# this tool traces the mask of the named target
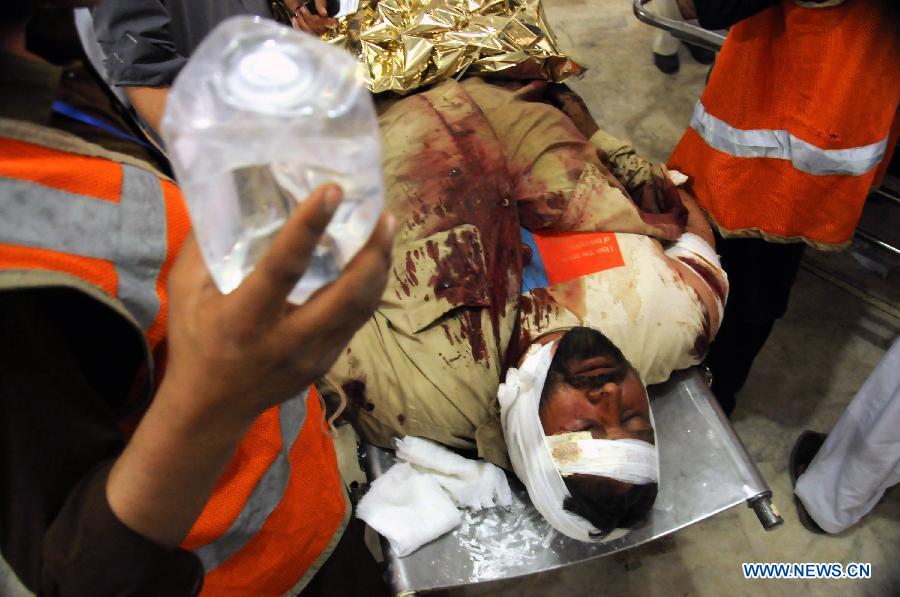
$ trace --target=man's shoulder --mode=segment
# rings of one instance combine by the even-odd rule
[[[106,149],[97,144],[85,140],[71,133],[51,127],[16,119],[0,117],[0,139],[33,145],[67,154],[98,158],[122,164],[128,164],[149,172],[164,180],[172,179],[147,161]],[[42,165],[48,165],[48,161],[44,161]]]

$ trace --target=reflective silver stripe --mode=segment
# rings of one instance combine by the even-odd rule
[[[0,242],[57,251],[79,256],[112,261],[118,276],[118,297],[144,329],[151,325],[159,312],[160,304],[156,289],[156,281],[167,253],[166,209],[159,179],[151,173],[129,165],[123,165],[123,185],[119,204],[61,190],[28,181],[0,177]]]
[[[110,231],[118,227],[120,214],[116,204],[43,186],[32,182],[0,177],[0,242],[53,250],[88,257],[113,261],[116,255],[114,246],[110,242]]]
[[[736,128],[708,113],[702,103],[698,100],[693,113],[690,126],[713,148],[736,157],[757,158],[765,157],[789,160],[796,169],[814,175],[861,175],[877,166],[884,157],[888,141],[887,135],[882,141],[868,145],[837,150],[825,150],[799,139],[785,130],[770,130],[766,129],[744,130]]]
[[[146,330],[155,320],[161,307],[156,287],[157,279],[167,254],[168,244],[166,229],[166,208],[160,180],[151,173],[129,165],[123,165],[123,181],[120,202],[121,220],[119,230],[118,249],[115,264],[118,277],[118,297]]]
[[[193,551],[201,560],[207,573],[211,572],[227,559],[242,549],[258,532],[268,517],[281,500],[287,486],[291,471],[289,453],[303,426],[306,415],[306,402],[309,390],[307,389],[303,394],[281,404],[279,411],[280,429],[282,444],[280,452],[258,483],[235,521],[223,535],[211,543],[198,548]]]

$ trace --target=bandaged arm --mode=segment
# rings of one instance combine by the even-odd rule
[[[727,275],[722,266],[714,248],[707,240],[692,232],[686,232],[664,252],[669,259],[671,267],[680,274],[684,282],[695,290],[708,315],[709,327],[707,333],[709,342],[713,339],[718,330],[722,320],[729,287]]]

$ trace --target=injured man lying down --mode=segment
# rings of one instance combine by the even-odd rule
[[[356,335],[318,388],[325,397],[347,404],[344,414],[365,442],[397,450],[400,457],[415,462],[414,447],[440,449],[423,438],[516,472],[535,506],[556,530],[582,541],[606,541],[615,529],[634,527],[643,520],[657,495],[658,465],[653,419],[645,385],[665,381],[674,370],[698,364],[718,329],[728,284],[714,249],[711,231],[695,202],[676,185],[678,175],[636,156],[631,147],[598,129],[581,100],[567,89],[540,81],[524,84],[469,78],[460,82],[449,80],[418,94],[382,103],[379,108],[388,207],[400,220],[389,283],[377,312]]]

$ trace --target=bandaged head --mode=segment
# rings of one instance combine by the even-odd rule
[[[658,461],[650,411],[644,387],[616,348],[621,364],[635,377],[627,382],[631,390],[621,424],[617,413],[614,421],[607,418],[602,401],[623,401],[624,376],[617,371],[615,354],[610,362],[597,355],[604,352],[596,346],[585,345],[585,328],[575,328],[576,349],[587,352],[574,369],[581,377],[572,381],[573,387],[566,383],[552,402],[553,412],[544,414],[546,425],[541,420],[542,394],[546,402],[556,381],[547,379],[553,362],[557,373],[568,365],[557,366],[553,356],[560,342],[532,346],[520,367],[509,371],[499,393],[503,427],[512,464],[518,476],[524,483],[535,506],[553,527],[569,537],[584,541],[609,541],[628,531],[620,530],[604,535],[617,521],[630,524],[635,517],[635,512],[617,513],[613,506],[623,501],[611,494],[640,495],[640,499],[628,507],[641,516],[648,509],[655,497],[658,474]],[[572,481],[603,489],[599,492],[590,491],[587,517],[597,521],[596,510],[605,510],[607,503],[614,508],[598,517],[605,522],[602,531],[580,514],[584,508],[573,508]],[[592,408],[600,408],[596,421],[591,416]],[[561,352],[571,354],[572,341]],[[600,332],[589,330],[607,342]]]

